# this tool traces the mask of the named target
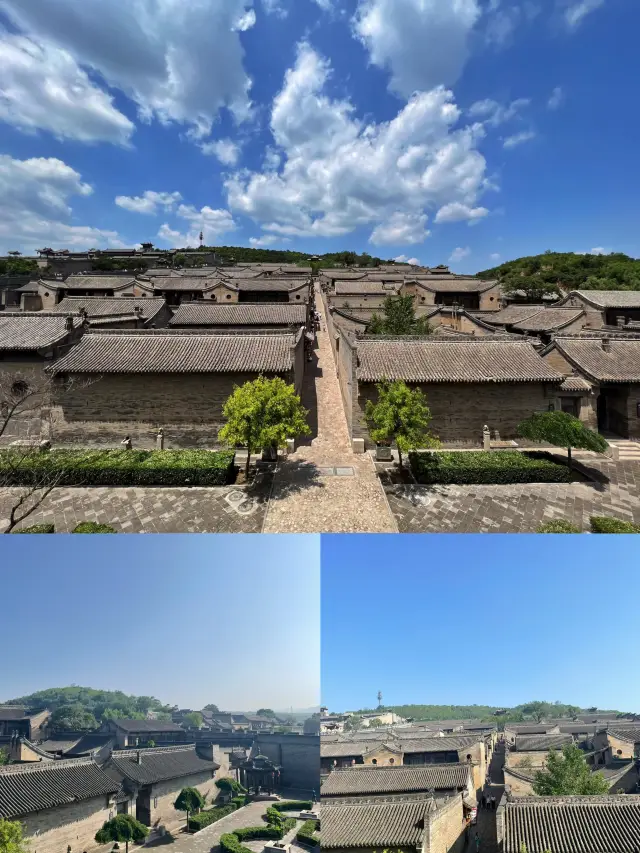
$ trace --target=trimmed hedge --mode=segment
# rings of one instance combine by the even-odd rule
[[[201,486],[224,485],[233,482],[235,453],[231,451],[182,450],[168,451],[119,450],[56,450],[33,454],[23,458],[13,450],[0,451],[0,474],[4,485],[30,485],[40,482],[47,475],[60,475],[59,486]],[[8,464],[12,457],[16,459],[14,466]]]
[[[418,483],[427,485],[434,484],[505,484],[528,483],[563,483],[572,481],[574,474],[567,466],[554,461],[544,454],[513,451],[480,451],[454,452],[413,452],[409,454],[410,465],[414,476]]]
[[[299,811],[308,810],[312,808],[314,802],[306,800],[307,801],[288,801],[274,802],[270,808],[274,808],[278,811],[292,811],[296,810]]]
[[[188,824],[189,831],[196,832],[215,822],[237,810],[236,806],[231,804],[221,807],[214,807],[213,809],[202,811],[195,815],[190,816]]]
[[[595,516],[590,518],[591,529],[593,533],[612,534],[635,534],[640,533],[640,527],[628,522],[614,518],[600,517]]]
[[[55,524],[37,524],[32,526],[12,531],[15,534],[55,534]]]
[[[581,531],[578,527],[563,519],[557,519],[541,525],[537,528],[537,533],[543,533],[570,534],[581,533]]]
[[[248,803],[248,798],[245,794],[241,796],[233,797],[230,802],[236,806],[236,808],[240,808],[244,806]]]
[[[233,831],[233,834],[241,841],[258,839],[273,840],[281,840],[284,835],[283,831],[279,827],[271,825],[265,826],[241,828]]]
[[[251,849],[242,845],[237,836],[233,833],[225,833],[220,837],[219,846],[223,853],[252,853]]]
[[[319,822],[315,820],[310,820],[303,823],[303,824],[296,836],[296,841],[313,846],[318,846],[320,843],[320,838],[315,834],[319,827]]]
[[[109,525],[100,524],[93,522],[82,522],[77,525],[72,532],[75,534],[110,534],[117,533],[115,529]]]

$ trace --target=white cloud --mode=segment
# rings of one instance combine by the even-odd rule
[[[50,0],[1,0],[0,7],[13,23],[40,44],[54,46],[71,54],[77,63],[100,74],[110,87],[119,89],[137,103],[142,120],[157,119],[164,123],[177,122],[193,126],[204,137],[220,109],[227,105],[238,118],[246,117],[249,106],[250,81],[243,67],[243,48],[236,27],[252,0],[195,0],[191,4],[178,0],[74,0],[56,0],[54,15]],[[49,77],[50,60],[44,63],[42,78],[30,84],[31,97],[39,100]]]
[[[265,234],[257,238],[253,237],[249,239],[250,245],[254,247],[265,247],[272,246],[275,244],[285,244],[291,241],[287,238],[281,237],[274,235]]]
[[[596,255],[605,255],[610,253],[611,251],[610,249],[606,249],[602,247],[595,247],[597,248],[592,248],[589,253],[589,254]]]
[[[523,98],[519,98],[504,106],[492,99],[486,99],[476,102],[469,108],[468,113],[472,118],[476,118],[494,127],[496,127],[519,116],[520,111],[530,105],[530,99]]]
[[[393,260],[397,263],[406,263],[413,266],[413,265],[418,266],[421,264],[417,258],[409,258],[405,255],[401,254]]]
[[[86,142],[103,141],[126,146],[136,126],[115,108],[111,97],[93,84],[87,75],[68,52],[49,44],[39,44],[26,37],[9,34],[0,27],[0,66],[2,70],[0,81],[0,119],[26,132],[48,131],[59,139],[70,139]]]
[[[604,0],[580,0],[580,2],[572,3],[566,10],[564,15],[567,26],[573,30],[577,28],[588,14],[596,10],[604,5]]]
[[[262,0],[262,4],[264,11],[268,14],[272,14],[282,18],[287,17],[288,11],[282,4],[281,0]]]
[[[224,139],[213,142],[205,142],[200,145],[201,151],[205,154],[209,154],[213,155],[224,165],[231,166],[235,166],[239,160],[240,152],[240,147],[230,139]]]
[[[535,138],[536,134],[532,131],[524,131],[508,137],[504,140],[503,145],[504,149],[511,149]]]
[[[558,108],[562,103],[564,99],[564,93],[562,87],[559,86],[554,88],[548,100],[547,105],[549,109],[554,110]]]
[[[235,24],[234,29],[241,32],[249,31],[256,23],[256,14],[253,8],[246,11]]]
[[[452,129],[461,117],[451,92],[442,87],[416,94],[392,121],[366,125],[355,117],[353,104],[346,100],[331,100],[323,90],[330,74],[330,64],[306,44],[301,44],[295,66],[287,71],[283,88],[274,100],[271,117],[271,131],[283,164],[262,172],[238,171],[226,179],[229,208],[251,217],[267,231],[288,236],[341,236],[360,226],[382,227],[379,236],[395,214],[401,214],[415,223],[425,212],[455,202],[474,207],[479,195],[486,189],[485,160],[476,147],[478,127]]]
[[[61,160],[53,158],[38,158],[18,160],[6,155],[0,155],[0,251],[18,250],[29,254],[46,245],[62,248],[86,249],[94,247],[118,247],[124,244],[117,232],[85,226],[70,224],[72,212],[69,201],[72,196],[85,197],[93,192],[92,187],[81,180],[81,175]]]
[[[470,225],[476,223],[489,214],[488,209],[483,207],[472,208],[467,205],[458,202],[454,202],[443,206],[436,214],[435,221],[438,224],[462,221],[468,221]]]
[[[388,221],[376,227],[370,237],[370,242],[376,245],[402,245],[422,243],[430,233],[426,228],[427,216],[423,214],[408,214],[397,212],[390,217]]]
[[[407,100],[415,91],[426,91],[438,85],[452,86],[459,78],[469,54],[468,41],[471,31],[480,17],[479,0],[391,0],[360,0],[353,23],[354,32],[368,50],[372,64],[391,72],[390,89]]]
[[[206,206],[198,210],[194,206],[181,204],[177,210],[177,216],[185,220],[188,224],[188,232],[182,232],[172,229],[165,223],[159,229],[158,236],[175,246],[187,247],[200,245],[199,233],[203,232],[204,245],[212,245],[218,242],[223,235],[237,229],[237,226],[228,210],[216,209]]]
[[[323,11],[329,11],[333,9],[333,0],[313,0]]]
[[[144,214],[154,215],[158,212],[158,208],[162,208],[166,212],[172,210],[176,203],[182,200],[182,195],[178,192],[174,192],[170,193],[164,192],[145,191],[142,196],[135,197],[117,196],[115,200],[116,205],[129,211]]]
[[[458,247],[454,249],[449,258],[449,263],[455,263],[459,262],[471,254],[471,249],[468,247]]]
[[[501,258],[501,255],[498,253],[492,253],[490,256],[490,260],[498,262]]]

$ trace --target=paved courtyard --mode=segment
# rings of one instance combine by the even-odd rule
[[[589,530],[589,516],[604,515],[640,524],[640,462],[625,460],[617,463],[598,457],[585,462],[603,482],[579,482],[568,484],[479,485],[471,486],[388,486],[385,490],[400,532],[407,533],[519,533],[532,533],[543,523],[556,519],[565,519],[585,531]]]

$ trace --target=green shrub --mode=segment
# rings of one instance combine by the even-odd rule
[[[614,534],[636,534],[640,532],[640,527],[628,522],[614,518],[600,517],[595,516],[590,518],[591,529],[593,533]]]
[[[5,485],[33,485],[41,482],[45,476],[60,475],[59,486],[201,486],[224,485],[232,482],[235,456],[233,451],[180,450],[167,451],[119,450],[55,450],[19,458],[15,450],[0,451],[0,475]]]
[[[108,525],[100,524],[93,522],[81,522],[73,529],[72,533],[79,534],[107,534],[116,533],[116,529]]]
[[[231,804],[221,807],[217,807],[204,811],[189,817],[188,829],[192,832],[196,832],[228,815],[235,811],[237,807]]]
[[[536,533],[558,533],[562,534],[581,533],[581,531],[578,527],[563,519],[558,519],[543,524],[538,527]]]
[[[409,454],[411,469],[418,483],[423,484],[499,484],[534,483],[558,483],[571,482],[573,477],[572,473],[567,466],[557,463],[543,453],[525,453],[517,451],[471,451],[469,452],[415,452]]]
[[[219,846],[223,853],[252,853],[250,848],[243,846],[240,842],[237,836],[233,833],[225,833],[220,837]]]
[[[241,808],[247,804],[248,799],[246,795],[240,795],[242,796],[233,797],[230,802],[236,806],[236,808]]]
[[[305,821],[295,837],[298,842],[312,846],[317,846],[320,844],[320,840],[319,836],[315,834],[319,827],[319,822],[315,820]]]
[[[220,790],[226,792],[232,792],[236,794],[247,794],[246,790],[238,781],[231,777],[222,777],[215,782],[216,787]]]
[[[17,530],[13,530],[12,533],[17,534],[55,534],[55,524],[37,524],[35,525]]]
[[[258,839],[273,840],[281,840],[284,834],[278,826],[268,825],[267,826],[249,827],[234,830],[233,834],[241,841]]]
[[[286,811],[302,811],[311,809],[313,805],[312,801],[305,800],[307,801],[286,801],[274,802],[271,808],[273,808],[279,812]]]

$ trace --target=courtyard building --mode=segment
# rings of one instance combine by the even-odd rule
[[[249,329],[268,330],[283,330],[305,326],[308,320],[308,304],[286,303],[267,303],[213,304],[202,301],[182,303],[168,323],[171,328],[210,329],[224,329],[230,331],[241,331]]]
[[[321,791],[323,802],[336,798],[426,794],[433,790],[439,796],[451,795],[462,793],[464,797],[475,798],[475,791],[470,764],[460,763],[427,765],[416,767],[401,766],[397,767],[357,766],[333,771],[324,782]]]
[[[166,743],[186,742],[188,738],[186,731],[180,726],[172,723],[155,720],[119,719],[105,720],[101,728],[101,732],[114,737],[117,748],[144,746],[152,740],[155,745]]]
[[[159,297],[142,298],[129,296],[98,297],[94,296],[82,297],[70,296],[64,298],[50,310],[55,313],[82,317],[90,327],[97,328],[133,329],[151,327],[165,327],[172,315],[164,300]]]

